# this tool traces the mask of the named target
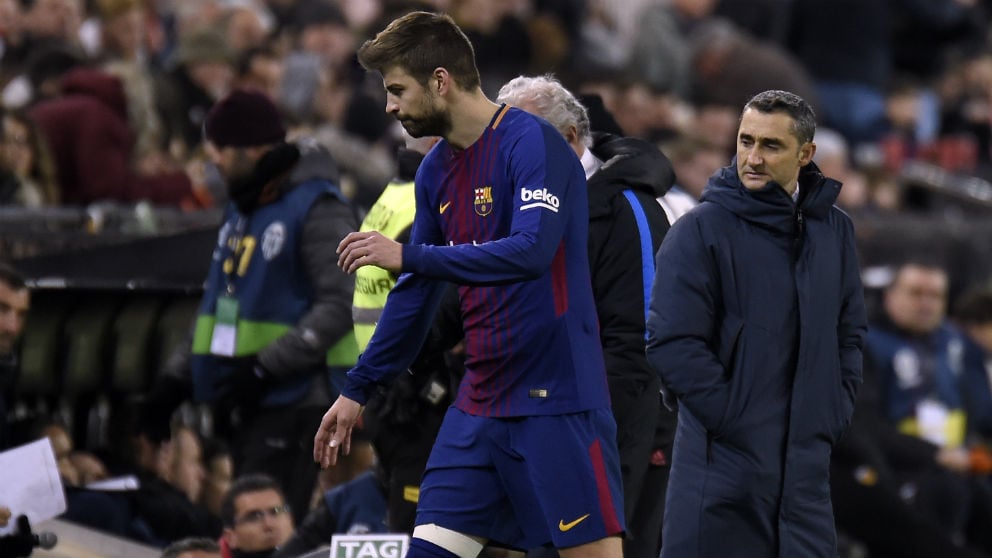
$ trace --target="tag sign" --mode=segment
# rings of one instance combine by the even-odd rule
[[[336,534],[332,536],[329,557],[334,558],[402,558],[406,555],[409,545],[409,535],[404,533],[396,534],[366,534],[356,535]]]

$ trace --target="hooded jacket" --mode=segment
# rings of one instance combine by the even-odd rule
[[[39,125],[50,147],[57,168],[62,202],[71,205],[83,205],[102,200],[130,202],[146,199],[156,204],[197,206],[186,172],[164,172],[152,175],[139,175],[131,169],[134,137],[127,119],[127,107],[123,86],[118,78],[93,69],[83,68],[69,72],[62,80],[62,97],[41,102],[31,109],[31,116]]]
[[[665,517],[663,557],[835,557],[836,541],[829,486],[830,450],[849,423],[861,371],[866,322],[853,227],[847,215],[832,206],[841,183],[824,177],[812,162],[800,171],[798,205],[778,184],[770,183],[760,190],[747,191],[736,174],[736,160],[712,176],[699,205],[674,224],[659,252],[649,322],[648,358],[681,405]]]
[[[675,178],[670,162],[656,147],[642,140],[596,133],[592,153],[605,163],[588,180],[590,226],[588,247],[592,280],[608,377],[612,393],[619,384],[643,386],[656,376],[644,356],[646,303],[642,267],[654,263],[643,260],[640,234],[630,202],[622,193],[626,190],[633,191],[647,219],[652,242],[651,253],[656,253],[669,227],[666,215],[655,199],[669,190]]]

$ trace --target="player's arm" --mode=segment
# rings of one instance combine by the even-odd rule
[[[510,150],[508,164],[514,187],[513,216],[508,237],[484,243],[441,246],[414,241],[402,247],[402,267],[404,271],[461,284],[492,284],[534,279],[546,272],[560,246],[568,216],[569,196],[583,196],[581,203],[585,204],[584,175],[574,155],[553,129],[535,126],[520,136]],[[432,213],[429,208],[418,207],[418,215],[423,211]]]
[[[348,382],[341,394],[364,405],[375,385],[387,383],[399,373],[406,370],[414,361],[430,330],[434,314],[448,284],[422,276],[404,273],[400,277],[388,296],[381,316],[369,344],[356,365],[348,374]],[[426,209],[429,203],[429,190],[419,187],[415,190],[417,207],[410,238],[414,242],[440,242],[441,236],[439,225],[432,212]]]
[[[656,257],[656,273],[648,319],[647,357],[664,384],[707,430],[715,434],[720,433],[721,421],[729,399],[729,389],[721,359],[710,347],[711,339],[720,328],[735,327],[731,322],[717,322],[718,297],[717,270],[701,237],[697,221],[691,214],[676,222],[666,236]]]
[[[350,451],[351,433],[358,420],[361,410],[376,385],[389,383],[396,375],[410,366],[417,355],[428,333],[432,320],[445,289],[446,284],[421,276],[402,274],[390,292],[375,331],[365,351],[347,377],[347,382],[339,397],[323,417],[314,438],[313,458],[322,468],[336,464],[339,451],[347,455]],[[414,220],[413,237],[436,241],[441,235],[429,212],[421,210],[426,202],[420,198],[426,194],[419,187],[416,191],[418,209]],[[355,254],[345,257],[349,262]],[[341,267],[347,269],[350,263]],[[345,247],[346,252],[354,251]]]

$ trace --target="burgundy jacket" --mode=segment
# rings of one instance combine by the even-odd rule
[[[84,68],[71,71],[63,79],[63,96],[41,102],[31,109],[31,115],[38,124],[48,142],[56,167],[63,203],[67,205],[83,205],[100,200],[131,202],[145,199],[160,205],[186,205],[193,197],[190,181],[184,172],[172,172],[153,175],[140,175],[132,170],[131,159],[134,138],[127,121],[126,100],[121,82],[115,77],[94,69]]]

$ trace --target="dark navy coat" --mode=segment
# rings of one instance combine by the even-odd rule
[[[829,459],[832,446],[849,423],[860,380],[866,320],[852,223],[846,214],[832,206],[841,184],[823,176],[813,163],[801,169],[799,207],[781,187],[773,183],[758,191],[749,191],[738,181],[735,162],[712,176],[700,204],[672,226],[659,251],[649,319],[648,357],[665,385],[678,399],[680,407],[663,533],[662,558],[833,558],[837,552],[829,485]]]

